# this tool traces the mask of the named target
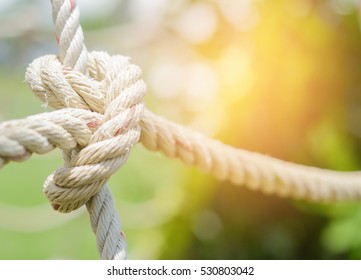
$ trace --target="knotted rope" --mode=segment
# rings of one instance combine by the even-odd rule
[[[126,259],[126,248],[125,237],[121,230],[119,217],[115,209],[112,195],[106,183],[110,177],[125,163],[133,146],[140,140],[145,147],[154,151],[162,151],[166,156],[179,158],[188,165],[193,165],[206,172],[211,173],[220,179],[257,190],[282,196],[315,201],[333,201],[361,199],[361,172],[339,172],[304,166],[286,162],[255,153],[231,147],[153,114],[145,109],[142,101],[146,88],[141,78],[141,71],[137,66],[130,64],[129,59],[122,56],[110,56],[103,52],[94,52],[88,53],[84,44],[83,32],[79,24],[79,12],[75,2],[71,0],[52,0],[57,40],[59,44],[59,56],[44,56],[34,61],[27,69],[26,80],[37,97],[58,111],[36,115],[24,119],[5,122],[0,125],[0,168],[9,161],[19,161],[27,159],[33,153],[46,153],[57,147],[63,150],[64,166],[49,176],[44,184],[44,191],[54,209],[63,212],[69,212],[78,208],[85,204],[89,213],[92,228],[96,235],[99,254],[104,259]]]
[[[76,209],[85,204],[90,215],[91,226],[97,237],[98,250],[102,258],[108,259],[121,258],[126,258],[126,245],[124,236],[121,231],[119,218],[115,210],[112,195],[106,183],[112,174],[125,163],[133,146],[138,142],[140,135],[140,129],[139,122],[143,115],[144,108],[142,101],[145,91],[145,85],[140,76],[141,72],[139,68],[130,64],[127,58],[119,56],[111,57],[104,53],[95,53],[89,55],[84,44],[83,33],[79,23],[79,11],[74,1],[52,1],[53,7],[53,17],[56,28],[56,37],[59,44],[59,57],[47,56],[39,59],[30,65],[26,73],[26,77],[34,93],[41,99],[55,109],[64,108],[79,108],[101,113],[102,117],[97,121],[92,123],[92,127],[96,129],[85,148],[78,146],[70,150],[64,151],[65,166],[59,169],[48,177],[44,186],[44,191],[54,209],[63,212],[68,212]]]
[[[66,154],[66,166],[58,170],[48,177],[45,186],[45,192],[48,198],[56,209],[62,212],[68,212],[76,209],[84,204],[97,193],[115,171],[125,163],[133,146],[140,140],[140,121],[143,117],[144,107],[142,101],[146,88],[145,84],[141,79],[141,70],[136,66],[129,63],[128,58],[117,56],[111,57],[105,53],[94,52],[89,54],[89,77],[79,72],[62,68],[62,65],[55,56],[46,56],[36,60],[29,67],[26,74],[26,79],[37,96],[52,107],[58,109],[63,107],[85,109],[101,114],[103,118],[92,124],[96,130],[90,138],[86,147],[82,148],[77,147]]]

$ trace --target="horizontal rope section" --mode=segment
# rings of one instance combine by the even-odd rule
[[[83,147],[87,145],[95,129],[95,124],[99,122],[100,118],[99,114],[93,113],[85,110],[77,109],[64,109],[53,112],[34,115],[23,119],[8,121],[0,123],[0,168],[9,161],[22,161],[27,159],[32,153],[43,154],[51,151],[57,147],[63,150],[68,150],[73,149],[78,145]]]
[[[348,172],[334,171],[301,165],[283,161],[264,155],[232,147],[187,128],[158,116],[146,110],[141,122],[141,143],[148,149],[152,151],[160,151],[170,158],[178,158],[186,164],[195,166],[204,172],[210,173],[221,180],[227,180],[236,185],[245,186],[253,190],[260,190],[269,194],[275,194],[280,196],[313,201],[338,201],[361,200],[361,172]],[[64,150],[71,149],[77,144],[86,146],[92,132],[98,127],[101,114],[79,109],[73,109],[69,108],[49,113],[38,114],[24,119],[8,121],[0,124],[0,162],[26,160],[32,152],[42,154],[50,151],[57,147]],[[54,132],[50,135],[46,132],[54,128],[58,128],[62,133]],[[16,143],[16,149],[8,148],[13,146],[7,143]],[[89,157],[94,156],[90,152]]]
[[[361,172],[346,172],[334,171],[287,162],[257,153],[228,146],[219,141],[207,137],[199,133],[146,111],[145,115],[141,123],[142,128],[141,141],[146,148],[155,151],[160,151],[169,157],[181,159],[184,163],[195,166],[201,170],[212,174],[219,179],[228,180],[234,184],[248,187],[253,190],[260,190],[269,194],[274,194],[284,197],[314,201],[338,201],[361,200]]]

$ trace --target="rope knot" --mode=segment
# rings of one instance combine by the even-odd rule
[[[121,56],[110,56],[103,52],[91,52],[88,58],[88,76],[73,70],[63,67],[56,56],[44,56],[34,61],[28,68],[26,72],[26,79],[36,96],[48,105],[56,109],[65,108],[80,108],[99,113],[99,120],[86,124],[94,131],[86,146],[77,146],[75,149],[64,151],[65,166],[57,170],[48,177],[44,185],[44,192],[52,204],[53,208],[61,212],[69,212],[78,208],[84,204],[101,189],[110,177],[114,173],[126,162],[132,148],[140,140],[140,124],[144,111],[143,98],[146,90],[146,86],[141,77],[141,72],[140,68],[130,63],[129,58]]]

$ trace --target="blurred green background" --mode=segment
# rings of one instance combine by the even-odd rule
[[[347,0],[211,0],[207,1],[185,0],[107,0],[101,1],[79,0],[81,18],[88,49],[129,56],[142,68],[148,88],[146,104],[152,111],[237,147],[255,151],[293,162],[338,170],[360,170],[361,74],[361,42],[357,1]],[[137,144],[128,162],[110,181],[128,241],[130,259],[361,259],[361,203],[315,204],[270,196],[217,180],[179,162],[151,152]],[[35,156],[23,163],[9,163],[0,172],[0,259],[97,259],[95,240],[84,209],[67,215],[54,212],[41,192],[45,177],[62,164],[60,150],[47,155]],[[24,80],[25,67],[37,56],[58,52],[52,23],[50,1],[23,1],[8,0],[0,2],[0,121],[23,117],[48,110],[33,95]]]

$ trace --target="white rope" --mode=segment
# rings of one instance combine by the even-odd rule
[[[87,73],[87,64],[88,60],[87,55],[87,50],[84,43],[84,38],[82,29],[80,25],[80,20],[79,11],[75,0],[52,0],[53,14],[53,18],[55,25],[55,30],[57,41],[59,45],[59,59],[63,64],[64,68],[68,68],[83,73]]]
[[[138,67],[130,64],[127,58],[120,56],[111,57],[105,53],[95,52],[91,54],[89,78],[81,73],[68,70],[64,71],[55,56],[49,56],[34,61],[29,67],[26,74],[26,78],[34,92],[52,107],[64,106],[85,108],[88,102],[93,103],[92,107],[99,108],[99,112],[105,112],[96,130],[90,139],[87,147],[80,150],[72,151],[67,166],[55,172],[46,185],[46,194],[51,201],[60,206],[60,211],[65,212],[71,211],[86,203],[91,197],[99,191],[102,185],[126,160],[132,147],[138,142],[140,135],[140,128],[139,123],[143,116],[144,107],[142,100],[146,88],[144,83],[141,79],[141,72]],[[86,188],[74,188],[86,184],[91,184]],[[69,204],[73,200],[77,201],[76,205]],[[100,76],[105,78],[99,82]],[[81,90],[75,91],[76,87]],[[97,93],[92,95],[92,91]]]
[[[83,147],[87,145],[95,129],[94,125],[100,121],[100,116],[95,113],[79,109],[63,109],[50,113],[45,113],[32,116],[19,120],[15,120],[4,122],[0,124],[0,168],[8,161],[21,161],[25,160],[33,153],[43,154],[49,152],[57,147],[63,150],[68,150],[73,149],[78,145]]]
[[[101,125],[90,141],[90,146],[83,150],[76,149],[64,153],[64,157],[66,166],[48,177],[44,185],[45,192],[52,204],[57,210],[67,212],[75,209],[86,203],[93,230],[97,237],[98,251],[102,258],[110,259],[121,258],[127,258],[125,236],[120,229],[120,220],[115,210],[113,198],[110,190],[105,183],[109,178],[127,159],[131,148],[139,139],[140,129],[137,123],[130,123],[127,118],[132,117],[127,113],[135,111],[124,103],[124,98],[119,96],[121,88],[116,83],[121,80],[117,71],[123,71],[123,59],[118,57],[112,64],[107,66],[113,70],[101,77],[104,81],[103,93],[107,95],[101,106],[97,101],[99,88],[95,86],[89,95],[80,97],[87,103],[81,101],[73,107],[71,103],[73,91],[67,87],[67,83],[62,84],[53,74],[58,72],[48,71],[49,87],[55,95],[62,86],[61,95],[56,99],[65,107],[86,108],[98,112],[105,113]],[[68,77],[76,80],[78,72],[84,74],[88,74],[88,54],[84,42],[83,32],[79,23],[79,11],[75,1],[52,1],[53,9],[53,17],[56,28],[56,34],[59,45],[59,59],[62,64],[62,68],[71,70]],[[78,191],[74,191],[72,180],[64,182],[70,175],[84,176],[81,181],[84,187]],[[106,154],[105,149],[101,149],[101,143],[107,147],[115,147],[115,143],[123,142],[124,150],[114,154],[110,149]],[[140,98],[137,104],[131,104],[137,109],[135,113],[141,116],[142,108],[141,100],[145,90],[141,92],[135,92]],[[116,132],[118,137],[114,137],[109,127],[115,128],[121,125]],[[92,76],[96,80],[95,75],[98,69],[93,69]],[[93,180],[87,182],[84,178],[89,177]],[[102,197],[98,192],[103,187]],[[87,157],[92,153],[91,162]],[[54,104],[55,109],[61,104]],[[45,91],[44,99],[48,99]],[[83,79],[89,80],[84,75]],[[124,141],[119,141],[122,136]],[[51,104],[51,100],[45,100]],[[101,207],[97,207],[101,201]],[[40,94],[44,94],[43,90]]]
[[[256,153],[228,146],[218,141],[208,137],[146,111],[145,115],[141,122],[142,130],[141,143],[150,150],[160,151],[172,158],[178,158],[188,165],[193,165],[205,172],[211,173],[219,179],[231,181],[235,185],[245,186],[253,190],[260,190],[268,194],[276,194],[282,197],[289,197],[297,199],[304,199],[310,201],[338,201],[361,200],[361,171],[349,172],[334,171],[287,162]]]

